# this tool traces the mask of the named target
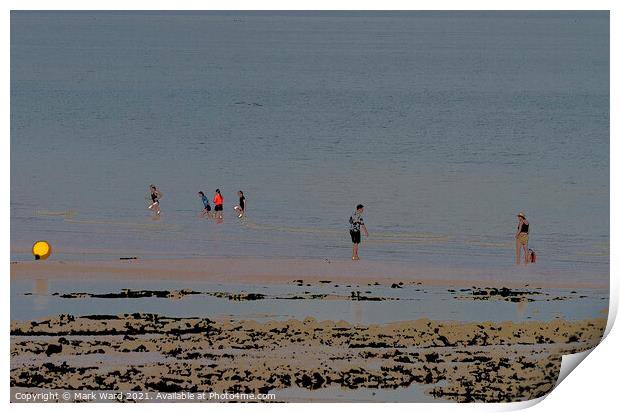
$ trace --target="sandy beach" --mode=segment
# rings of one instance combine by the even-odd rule
[[[542,396],[552,389],[560,369],[561,355],[582,351],[598,344],[605,327],[606,286],[537,281],[534,273],[513,272],[509,283],[488,273],[444,268],[417,269],[393,263],[251,258],[141,259],[94,262],[12,262],[11,276],[14,305],[11,327],[11,385],[13,397],[17,392],[39,392],[49,389],[143,392],[157,402],[159,395],[181,392],[216,392],[272,394],[276,401],[521,401]]]
[[[569,281],[575,277],[541,275],[537,266],[522,267],[508,266],[501,268],[472,268],[448,266],[429,266],[419,267],[406,263],[395,263],[376,261],[364,261],[312,259],[262,258],[232,257],[225,258],[212,258],[158,259],[145,259],[94,261],[83,262],[43,261],[11,262],[11,279],[57,279],[62,278],[99,279],[172,280],[200,280],[233,283],[286,283],[299,279],[315,282],[327,280],[345,283],[359,283],[378,282],[382,283],[417,282],[427,285],[445,286],[450,285],[476,285],[494,287],[515,287],[519,286],[581,288],[609,288],[607,283],[587,279],[581,282]]]
[[[158,392],[201,391],[264,393],[293,388],[315,390],[337,386],[342,393],[361,388],[381,390],[421,386],[426,395],[442,400],[469,401],[517,401],[540,397],[552,389],[560,369],[561,355],[585,350],[598,343],[605,325],[604,319],[576,322],[560,320],[547,323],[463,323],[423,320],[367,326],[310,319],[260,323],[252,321],[218,322],[207,319],[173,319],[150,314],[133,314],[119,316],[77,317],[63,315],[35,322],[11,322],[11,385],[13,389],[79,389]],[[295,400],[282,393],[280,401]],[[309,394],[308,401],[316,400]]]

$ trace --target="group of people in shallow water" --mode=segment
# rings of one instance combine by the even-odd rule
[[[204,209],[199,215],[201,217],[206,217],[219,219],[223,219],[223,198],[219,189],[216,189],[213,201],[214,205],[214,210],[212,211],[208,198],[203,191],[199,191],[198,195],[202,202]],[[234,207],[238,218],[242,218],[245,213],[247,203],[243,191],[239,190],[238,192],[239,200],[239,204]]]
[[[215,192],[213,201],[214,207],[212,211],[209,199],[202,190],[198,192],[198,196],[201,200],[203,204],[203,211],[199,213],[199,217],[203,218],[205,217],[223,220],[223,197],[219,188]],[[152,211],[156,219],[161,215],[160,200],[162,197],[162,193],[157,189],[155,185],[151,184],[149,187],[151,200],[148,209]],[[247,206],[247,202],[243,192],[244,191],[238,190],[239,204],[234,207],[236,213],[238,218],[242,218],[245,214]]]
[[[518,221],[517,231],[515,235],[516,243],[516,264],[519,265],[521,260],[521,249],[523,252],[524,264],[532,263],[536,261],[536,256],[533,250],[529,249],[529,232],[530,224],[524,213],[521,212],[517,215]],[[358,254],[359,246],[361,242],[361,232],[363,231],[366,237],[370,237],[362,216],[365,207],[361,204],[358,204],[354,213],[350,216],[349,221],[350,227],[349,231],[353,245],[352,252],[352,260],[356,261],[360,259]],[[215,219],[221,222],[223,219],[223,197],[218,187],[215,192],[213,200],[214,206],[212,211],[209,199],[202,190],[198,192],[198,196],[201,200],[203,204],[203,210],[198,216],[203,218],[206,217]],[[160,201],[162,194],[153,184],[149,185],[151,202],[148,208],[153,211],[155,217],[159,217],[161,212],[160,207]],[[244,217],[247,206],[247,201],[242,190],[237,193],[239,197],[239,204],[234,207],[238,218]]]

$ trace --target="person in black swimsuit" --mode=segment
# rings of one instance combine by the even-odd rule
[[[522,247],[524,254],[524,262],[526,266],[530,260],[528,244],[529,240],[529,222],[525,216],[523,212],[522,212],[517,215],[518,219],[518,224],[517,231],[515,235],[516,243],[516,264],[519,265],[520,263],[520,251]]]
[[[242,218],[244,216],[247,205],[247,202],[245,197],[243,191],[239,190],[238,192],[239,200],[239,205],[234,207],[235,210],[238,214],[238,218]]]
[[[162,196],[161,192],[157,190],[155,186],[152,183],[149,187],[150,191],[151,203],[148,208],[148,209],[152,210],[155,214],[155,216],[159,216],[161,211],[160,208],[160,199]]]

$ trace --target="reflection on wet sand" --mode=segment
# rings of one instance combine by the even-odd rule
[[[524,318],[527,305],[527,301],[523,300],[516,303],[516,307],[517,319],[519,320],[523,320]]]
[[[352,301],[354,310],[354,320],[355,324],[361,324],[363,319],[363,305],[358,301]]]
[[[361,284],[338,284],[330,280],[311,282],[298,279],[287,284],[256,285],[218,284],[199,282],[151,282],[153,289],[125,288],[131,286],[140,287],[144,283],[113,280],[99,283],[84,281],[54,281],[54,289],[44,294],[46,281],[24,282],[13,281],[11,289],[11,310],[13,319],[24,320],[62,313],[77,315],[108,313],[110,307],[106,301],[114,300],[114,308],[122,313],[151,312],[178,317],[201,316],[208,314],[213,317],[256,318],[263,313],[268,321],[272,316],[278,319],[314,317],[320,320],[339,319],[356,323],[380,323],[426,317],[438,320],[485,321],[522,320],[550,320],[557,316],[572,319],[584,319],[596,317],[608,306],[608,293],[604,290],[512,289],[450,288],[425,286],[415,282],[401,282],[384,285],[378,282]]]
[[[32,289],[34,296],[34,305],[37,310],[41,310],[45,309],[48,305],[49,297],[49,283],[47,279],[42,278],[33,280],[33,289]]]

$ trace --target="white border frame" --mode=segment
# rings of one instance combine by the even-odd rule
[[[287,2],[282,1],[232,0],[225,2],[214,2],[191,0],[178,0],[174,2],[125,0],[95,1],[84,2],[62,0],[51,3],[47,1],[20,1],[8,0],[2,18],[2,51],[4,55],[2,93],[2,122],[6,137],[0,141],[0,149],[3,159],[0,168],[5,187],[10,187],[10,70],[8,58],[10,54],[10,10],[63,9],[94,10],[116,9],[121,10],[143,9],[166,10],[278,10],[486,10],[610,10],[610,73],[617,73],[618,65],[617,30],[618,18],[615,12],[619,9],[613,1],[572,1],[526,0],[517,2],[479,1],[419,1],[413,2],[386,0],[379,2],[343,0],[337,2],[324,0]],[[552,409],[572,411],[596,408],[605,411],[617,400],[616,372],[619,366],[614,350],[620,348],[620,337],[616,331],[611,330],[617,314],[618,295],[617,258],[619,253],[615,235],[620,228],[618,219],[611,213],[610,222],[610,274],[610,301],[609,318],[604,342],[592,352],[587,361],[547,396],[547,400],[532,409]],[[392,404],[387,408],[410,413],[411,408],[435,411],[495,411],[519,409],[537,404],[540,400],[507,404],[472,405],[436,404]],[[249,409],[263,411],[270,409],[290,410],[291,405],[243,404],[183,404],[184,409],[211,409],[239,411]],[[618,144],[610,139],[610,211],[618,211],[618,169],[612,160],[618,160]],[[4,373],[1,377],[0,389],[7,404],[9,399],[9,370],[10,362],[9,341],[7,336],[2,342]],[[2,258],[7,272],[2,281],[6,295],[10,289],[10,232],[5,230],[1,239],[2,247]],[[82,404],[45,405],[12,403],[9,408],[18,411],[69,409],[82,409]],[[610,137],[616,136],[617,105],[614,97],[618,96],[618,85],[613,75],[610,79]],[[167,404],[147,404],[125,405],[113,406],[120,409],[153,409],[162,411],[169,408]],[[10,311],[9,300],[4,299],[2,305],[3,327],[6,335],[10,330]],[[10,203],[6,201],[0,205],[4,229],[8,229],[10,225]],[[384,407],[357,403],[354,409],[365,412]],[[309,412],[316,408],[316,404],[299,404],[293,408]],[[88,405],[90,409],[103,411],[111,405],[97,403]],[[338,404],[325,404],[320,408],[337,409],[352,407]]]

